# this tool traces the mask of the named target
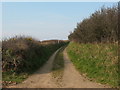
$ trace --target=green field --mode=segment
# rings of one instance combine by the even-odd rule
[[[72,42],[68,45],[67,50],[67,52],[71,60],[75,66],[80,72],[81,73],[85,75],[90,79],[97,82],[104,84],[110,85],[112,87],[117,87],[119,86],[118,81],[118,44],[103,43],[95,44],[89,44],[91,43],[85,44],[80,44]]]

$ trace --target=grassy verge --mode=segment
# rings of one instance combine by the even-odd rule
[[[112,87],[117,87],[119,86],[118,81],[119,80],[118,75],[118,45],[116,44],[102,44],[104,43],[98,44],[79,44],[71,42],[68,46],[67,48],[67,52],[71,60],[77,69],[82,73],[90,78],[90,79],[103,84],[107,84],[111,86]]]
[[[52,71],[53,71],[52,74],[53,78],[57,81],[56,83],[60,85],[60,83],[62,80],[64,68],[64,62],[63,55],[63,51],[65,47],[62,47],[58,52],[55,57],[53,64]]]
[[[25,80],[28,76],[28,74],[27,73],[15,74],[11,73],[13,72],[3,72],[2,75],[3,75],[2,79],[3,83],[3,87],[9,85],[14,85],[18,83],[20,83]]]

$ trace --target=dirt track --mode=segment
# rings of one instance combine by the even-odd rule
[[[22,83],[14,86],[10,86],[7,88],[105,88],[105,86],[94,82],[92,82],[88,80],[81,75],[80,74],[75,68],[69,59],[67,54],[66,51],[65,49],[63,53],[65,62],[64,65],[65,65],[64,69],[64,73],[62,81],[62,86],[60,86],[56,85],[56,84],[53,79],[51,74],[52,74],[51,68],[52,70],[52,64],[56,54],[59,50],[57,50],[50,58],[42,68],[41,68],[27,79]]]

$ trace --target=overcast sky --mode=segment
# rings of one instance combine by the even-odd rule
[[[89,2],[85,3],[81,2],[74,2],[76,3],[70,2],[44,2],[18,2],[20,3],[14,2],[5,2],[7,3],[3,3],[2,16],[3,14],[3,38],[6,37],[11,37],[17,35],[26,35],[31,36],[37,39],[42,40],[58,39],[62,39],[66,40],[70,32],[73,31],[76,26],[77,23],[82,21],[83,19],[88,17],[97,10],[104,5],[106,7],[108,7],[113,5],[116,3],[108,2]]]

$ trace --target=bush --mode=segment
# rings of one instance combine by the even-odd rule
[[[45,45],[41,45],[39,41],[36,40],[31,37],[21,37],[23,36],[17,37],[18,36],[5,40],[3,40],[2,45],[3,43],[2,48],[2,71],[5,72],[10,71],[16,73],[24,73],[22,72],[30,73],[34,71],[40,67],[45,63],[55,50],[56,50],[65,44],[66,43],[62,42],[58,44],[59,43]]]

